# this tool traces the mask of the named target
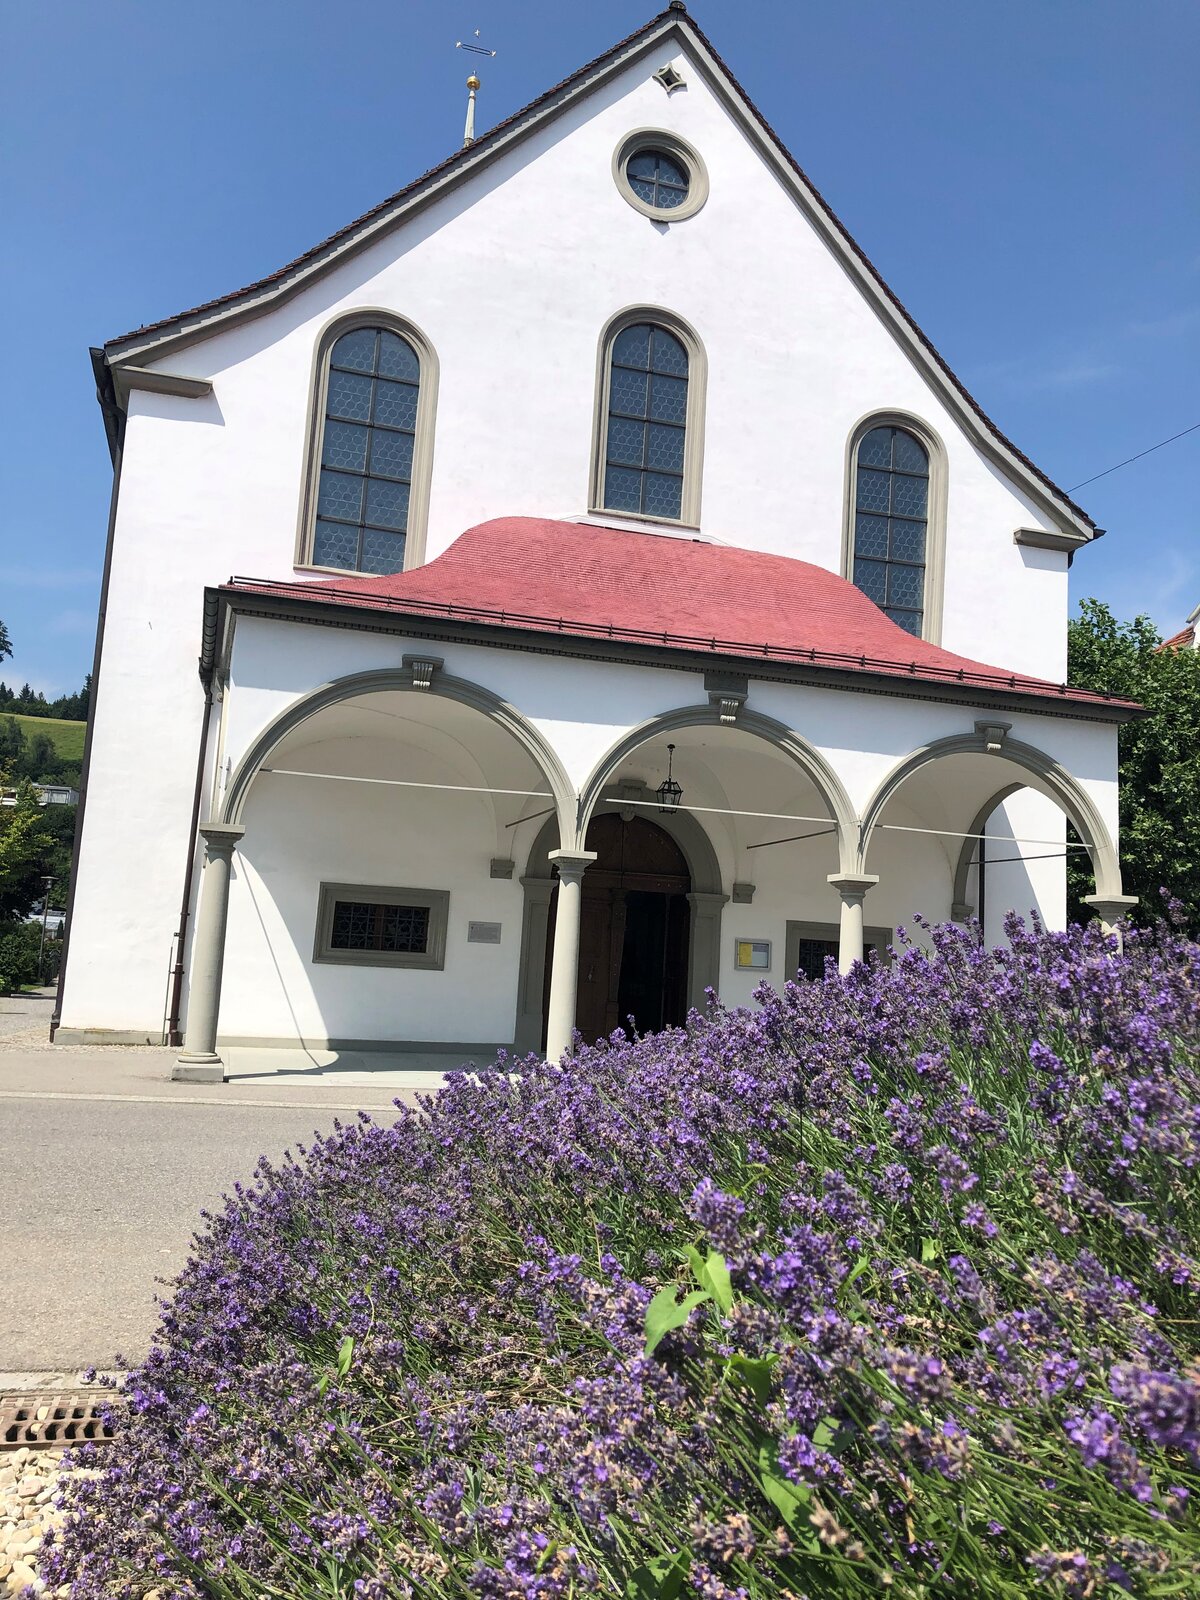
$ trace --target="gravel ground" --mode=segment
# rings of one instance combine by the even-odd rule
[[[63,1520],[51,1502],[59,1479],[63,1451],[20,1449],[0,1454],[0,1579],[6,1595],[16,1596],[32,1586],[36,1592],[46,1592],[38,1574],[38,1555],[44,1535]],[[56,1593],[66,1595],[68,1589],[62,1588]]]

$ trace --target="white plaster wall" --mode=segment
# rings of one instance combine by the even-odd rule
[[[119,739],[114,696],[98,705],[98,811],[118,851],[95,850],[77,908],[75,952],[63,1025],[156,1032],[162,1018],[170,943],[184,871],[196,729],[172,713],[165,685],[154,679],[139,687],[156,715]],[[210,747],[216,789],[268,722],[307,689],[351,673],[400,664],[403,654],[424,651],[444,657],[447,671],[481,684],[519,707],[544,734],[579,788],[628,729],[666,710],[706,701],[701,672],[599,664],[500,650],[243,618],[238,623],[219,740]],[[899,760],[933,740],[973,729],[975,708],[752,681],[750,706],[797,730],[827,757],[860,813]],[[951,830],[941,839],[878,830],[867,865],[883,879],[867,905],[871,925],[894,925],[918,911],[935,919],[948,915],[958,839],[982,799],[937,783],[914,811],[913,792],[900,791],[883,820]],[[731,998],[747,999],[756,980],[732,969],[731,937],[770,937],[778,944],[787,918],[834,922],[837,898],[823,880],[838,864],[802,847],[749,859],[746,831],[706,815],[728,889],[735,877],[761,883],[753,907],[728,907],[721,959]],[[226,1001],[246,1021],[240,996],[305,994],[307,981],[296,968],[283,983],[261,964],[285,928],[302,964],[307,958],[315,907],[310,886],[278,891],[277,922],[258,929],[235,888],[231,938],[240,950]],[[1116,832],[1115,730],[1110,726],[1017,712],[1011,735],[1049,754],[1077,776]],[[767,783],[746,755],[709,787],[698,772],[689,781],[692,802],[818,816],[824,813],[791,766]],[[262,809],[272,779],[261,778],[254,789],[247,824],[245,884],[259,872],[273,900],[292,836],[287,813]],[[1033,904],[1052,927],[1063,921],[1062,864],[1052,860],[1014,869],[1009,880],[994,877],[988,924],[1004,899],[1024,912]],[[296,1012],[309,1035],[369,1036],[368,1018],[382,1020],[380,995],[400,992],[377,978],[363,981],[359,1029],[340,1035],[341,999],[325,1019],[325,991],[316,986]],[[1008,805],[1009,824],[1027,853],[1040,853],[1038,841],[1063,835],[1056,807],[1028,793]],[[363,882],[411,881],[396,834],[383,827],[354,834],[365,861],[383,857]],[[636,754],[626,765],[654,786],[665,740],[658,736],[655,756]],[[479,839],[480,860],[501,849],[504,837],[494,815]],[[142,782],[130,787],[123,751],[137,750]],[[489,972],[504,972],[517,956],[508,948],[498,963],[488,950]],[[1014,779],[1013,769],[997,763],[996,786]],[[499,1013],[488,1010],[486,1036],[494,1039]],[[280,831],[279,856],[272,855],[271,831]],[[253,1031],[224,1019],[223,1027],[238,1033]],[[476,770],[456,781],[479,782]],[[484,896],[508,891],[483,885]],[[99,826],[86,839],[102,841]]]
[[[231,893],[220,1036],[294,1042],[330,1039],[511,1043],[514,1030],[522,903],[520,883],[489,878],[494,832],[491,805],[476,797],[265,776],[248,805],[245,847],[239,850]],[[312,961],[320,883],[324,882],[449,890],[450,895],[444,971],[320,963]],[[500,945],[467,943],[468,922],[500,922]]]
[[[980,456],[750,145],[691,61],[677,57],[689,86],[668,98],[650,76],[662,61],[646,61],[278,310],[171,356],[160,367],[214,379],[214,395],[193,401],[135,391],[130,399],[63,1024],[140,1027],[161,1016],[168,953],[189,844],[188,816],[203,697],[196,676],[202,587],[236,574],[292,577],[315,346],[331,317],[367,305],[398,311],[424,329],[441,361],[428,539],[432,557],[472,523],[502,514],[574,515],[586,510],[598,334],[614,312],[632,303],[662,303],[689,319],[704,343],[709,361],[702,535],[839,567],[847,434],[864,414],[883,407],[915,411],[946,441],[949,475],[944,641],[949,647],[1019,671],[1061,676],[1065,654],[1066,558],[1014,547],[1012,529],[1047,521]],[[573,778],[592,763],[624,716],[678,702],[663,675],[605,669],[615,706],[578,711],[564,693],[555,716],[541,702],[568,688],[594,701],[595,668],[509,657],[504,681],[560,745]],[[667,228],[637,214],[618,194],[609,172],[613,148],[632,127],[672,128],[699,148],[711,176],[710,200],[695,217]],[[305,682],[282,656],[247,717]],[[305,630],[305,648],[332,658],[321,630]]]

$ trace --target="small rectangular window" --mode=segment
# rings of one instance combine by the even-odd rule
[[[832,958],[836,967],[839,953],[839,929],[837,925],[789,920],[786,925],[784,978],[790,980],[799,975],[819,982],[824,977],[826,957]],[[874,949],[886,960],[893,938],[893,930],[871,926],[864,930],[864,955]]]
[[[320,889],[313,961],[368,966],[392,966],[443,970],[449,897],[448,891],[323,883]]]

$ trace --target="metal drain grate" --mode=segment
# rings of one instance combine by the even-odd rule
[[[80,1390],[69,1391],[53,1390],[0,1395],[0,1451],[27,1448],[57,1448],[86,1441],[103,1442],[113,1437],[113,1428],[102,1419],[101,1412],[119,1405],[119,1398],[110,1391]]]

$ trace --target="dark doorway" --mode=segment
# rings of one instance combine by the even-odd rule
[[[585,847],[598,857],[583,877],[576,1026],[587,1042],[608,1035],[631,1017],[640,1033],[682,1023],[686,1016],[690,877],[685,856],[665,830],[640,815],[626,822],[618,813],[605,813],[592,820]],[[557,892],[551,910],[543,1001],[547,1004]]]

